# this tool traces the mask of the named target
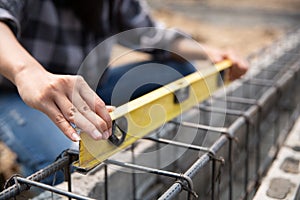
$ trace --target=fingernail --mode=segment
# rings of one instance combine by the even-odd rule
[[[109,133],[110,132],[106,131],[103,133],[106,140],[107,139],[109,138]]]
[[[109,134],[112,135],[112,128],[109,129]]]
[[[98,130],[94,130],[92,133],[93,138],[96,139],[102,139],[102,135]]]
[[[71,134],[72,139],[76,141],[80,141],[81,140],[80,136],[76,133],[72,133],[72,136]]]

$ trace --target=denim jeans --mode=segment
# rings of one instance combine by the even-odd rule
[[[78,148],[78,144],[71,141],[62,133],[46,115],[27,106],[22,100],[17,93],[5,92],[0,90],[0,140],[4,142],[10,149],[16,153],[21,167],[22,175],[27,176],[52,163],[61,152],[69,148]],[[195,71],[194,67],[190,64],[186,63],[168,62],[156,62],[151,61],[131,64],[118,67],[113,67],[106,70],[104,77],[100,82],[97,92],[102,99],[108,104],[115,105],[119,105],[144,94],[160,86],[170,82]]]
[[[164,85],[180,78],[196,71],[193,65],[188,62],[176,62],[171,60],[165,61],[159,61],[151,60],[153,61],[138,62],[125,65],[118,67],[111,67],[107,69],[101,79],[97,89],[97,93],[104,101],[107,105],[111,105],[118,106],[145,94]]]
[[[77,148],[77,144],[71,141],[63,134],[61,132],[47,116],[41,112],[31,108],[26,105],[19,96],[17,93],[5,93],[1,92],[0,97],[0,140],[4,142],[12,151],[16,153],[19,164],[20,162],[21,171],[21,175],[27,176],[33,173],[55,161],[56,157],[64,150],[70,148]],[[58,182],[62,182],[62,174],[58,177]],[[52,182],[51,178],[45,181],[47,184]]]

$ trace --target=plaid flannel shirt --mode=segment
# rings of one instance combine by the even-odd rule
[[[25,49],[40,63],[49,71],[53,73],[66,74],[76,74],[82,62],[95,46],[114,34],[130,29],[142,27],[155,27],[154,23],[144,8],[139,0],[102,0],[103,5],[100,16],[99,25],[104,32],[96,33],[86,28],[70,7],[64,6],[62,2],[72,2],[72,0],[0,0],[0,21],[4,22],[9,26]],[[158,44],[161,48],[165,48],[181,35],[176,32],[166,32],[159,28],[158,30],[151,34],[143,32],[137,34],[138,40],[130,41],[120,40],[118,42],[128,47],[134,48],[138,46],[155,46]],[[104,70],[108,62],[112,43],[106,44],[106,50],[99,53],[97,60],[97,66],[91,66],[87,68],[88,70],[86,79],[89,79],[88,75],[99,74],[99,70]],[[0,77],[0,86],[5,84],[5,79]],[[148,39],[144,40],[140,39],[144,34],[148,35]],[[153,49],[148,51],[155,54],[156,50]],[[151,44],[141,44],[143,41]],[[160,40],[155,39],[151,40],[151,37],[156,38]]]

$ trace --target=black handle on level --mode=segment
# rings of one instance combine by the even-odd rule
[[[112,134],[108,139],[110,142],[116,146],[120,146],[124,141],[126,137],[127,133],[127,120],[125,118],[121,118],[114,121],[113,120],[112,130]],[[117,123],[118,121],[118,125]]]

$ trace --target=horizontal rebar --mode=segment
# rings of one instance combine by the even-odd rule
[[[181,121],[183,122],[174,121],[170,121],[167,123],[172,123],[177,125],[180,126],[186,127],[188,128],[192,128],[196,129],[209,131],[219,133],[226,134],[227,132],[227,128],[221,127],[215,127],[202,124],[196,124],[196,123]]]
[[[170,140],[162,138],[146,137],[142,138],[145,139],[160,143],[172,145],[178,147],[180,147],[193,150],[206,152],[210,152],[209,148],[201,146],[190,144],[185,143],[172,140]]]
[[[40,170],[28,177],[26,178],[29,180],[36,181],[40,181],[48,177],[58,171],[64,168],[74,161],[76,160],[76,156],[71,155],[66,151],[67,152],[63,153],[62,157],[57,160],[53,163],[46,167]],[[27,185],[25,184],[17,185],[19,184],[14,184],[0,193],[0,200],[3,200],[8,199],[14,197],[18,195],[22,192],[28,189]]]
[[[183,189],[185,184],[184,182],[178,182],[184,180],[188,185],[187,191],[195,196],[197,196],[197,195],[193,190],[193,183],[192,179],[188,176],[184,174],[172,172],[164,170],[153,168],[135,164],[129,163],[121,162],[114,160],[108,159],[105,161],[103,161],[107,164],[111,164],[127,168],[137,170],[142,172],[153,173],[151,174],[162,175],[168,177],[175,178],[179,181],[176,183],[182,186]]]
[[[54,187],[55,186],[49,186],[49,185],[34,181],[20,177],[16,177],[16,179],[18,182],[17,184],[22,183],[26,185],[29,185],[41,188],[42,189],[52,192],[62,195],[63,195],[70,198],[74,198],[80,200],[90,200],[93,198],[86,197],[76,194],[72,192],[65,191]]]
[[[225,96],[223,97],[214,97],[215,99],[227,102],[234,103],[239,103],[244,104],[255,105],[257,102],[257,100],[255,99],[246,98],[233,96]]]

